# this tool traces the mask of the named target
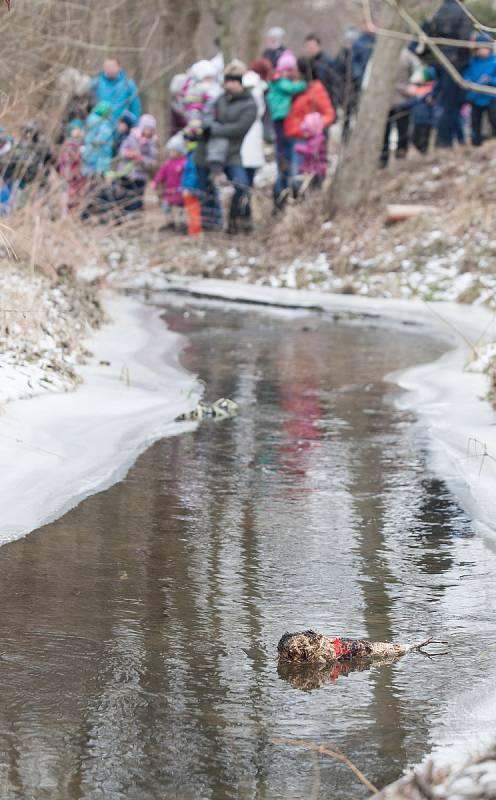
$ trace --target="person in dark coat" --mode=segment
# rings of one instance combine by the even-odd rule
[[[360,90],[368,63],[373,52],[376,40],[376,35],[372,29],[366,28],[352,44],[352,74],[358,90]]]
[[[438,86],[439,104],[442,110],[438,123],[437,139],[436,144],[440,147],[451,147],[455,138],[460,109],[464,101],[464,90],[441,65],[437,65],[439,79]],[[444,0],[439,10],[424,26],[425,31],[430,37],[452,39],[464,41],[470,40],[473,32],[473,28],[469,18],[460,4],[455,0]],[[463,73],[470,60],[470,49],[448,45],[442,45],[441,50],[459,73]]]
[[[214,215],[214,224],[219,224],[220,210],[216,188],[212,180],[214,176],[208,160],[208,151],[217,140],[222,144],[223,156],[222,171],[235,188],[230,206],[228,232],[235,233],[240,229],[249,230],[251,226],[251,216],[249,210],[249,180],[241,159],[241,146],[245,136],[257,118],[257,105],[250,91],[244,87],[242,81],[246,66],[240,61],[236,59],[225,67],[224,82],[225,91],[215,102],[209,116],[209,123],[204,125],[204,133],[195,152],[195,162],[197,169],[200,190],[205,200],[201,205],[210,208]],[[217,183],[221,178],[218,164],[216,164],[215,177]]]
[[[273,68],[275,68],[280,55],[287,49],[284,43],[285,32],[283,28],[277,27],[273,27],[266,33],[266,47],[261,56],[271,62]]]
[[[37,181],[41,187],[45,187],[51,165],[55,165],[55,159],[48,142],[42,134],[38,121],[31,120],[23,126],[19,140],[14,145],[9,154],[9,160],[4,170],[4,181],[17,182],[20,189],[24,189],[27,185]]]
[[[335,60],[335,68],[339,76],[342,88],[342,99],[341,104],[344,112],[342,135],[344,141],[348,139],[351,119],[357,108],[358,94],[359,87],[353,75],[352,66],[352,61],[353,45],[360,36],[360,31],[351,26],[345,30],[344,39],[344,43]]]
[[[341,104],[342,98],[342,81],[333,58],[322,50],[321,40],[314,32],[306,36],[304,44],[305,54],[311,63],[318,79],[324,86],[331,102],[335,109]]]

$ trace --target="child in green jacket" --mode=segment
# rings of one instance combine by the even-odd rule
[[[285,50],[278,59],[275,71],[270,82],[267,97],[267,101],[276,134],[276,154],[278,165],[284,156],[284,146],[283,123],[289,113],[294,96],[304,92],[307,87],[306,81],[297,79],[297,59],[291,51]]]

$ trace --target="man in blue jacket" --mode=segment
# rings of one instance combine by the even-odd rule
[[[141,103],[135,82],[129,78],[121,67],[119,61],[115,58],[108,58],[104,61],[103,70],[97,77],[92,80],[91,89],[96,103],[101,102],[109,103],[112,109],[111,122],[115,128],[124,111],[130,111],[137,120],[141,114]]]

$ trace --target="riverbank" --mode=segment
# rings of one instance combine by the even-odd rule
[[[33,387],[31,399],[13,400],[5,405],[0,420],[0,470],[2,474],[0,489],[0,545],[19,538],[60,516],[87,496],[103,489],[120,480],[141,452],[155,440],[176,431],[175,417],[197,403],[194,380],[177,365],[180,338],[166,329],[157,312],[130,298],[103,296],[103,303],[110,322],[83,342],[92,349],[92,355],[86,353],[86,363],[77,367],[78,390],[69,394],[65,393],[74,384],[61,382],[58,395],[44,390],[41,394]],[[0,372],[0,390],[7,394]]]

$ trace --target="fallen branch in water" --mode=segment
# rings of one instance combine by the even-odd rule
[[[280,738],[274,738],[271,743],[278,744],[284,744],[301,748],[334,758],[342,763],[349,769],[350,769],[360,782],[368,788],[372,793],[376,794],[380,790],[374,786],[355,764],[338,749],[333,746],[318,745],[315,743],[302,740],[296,740]]]

